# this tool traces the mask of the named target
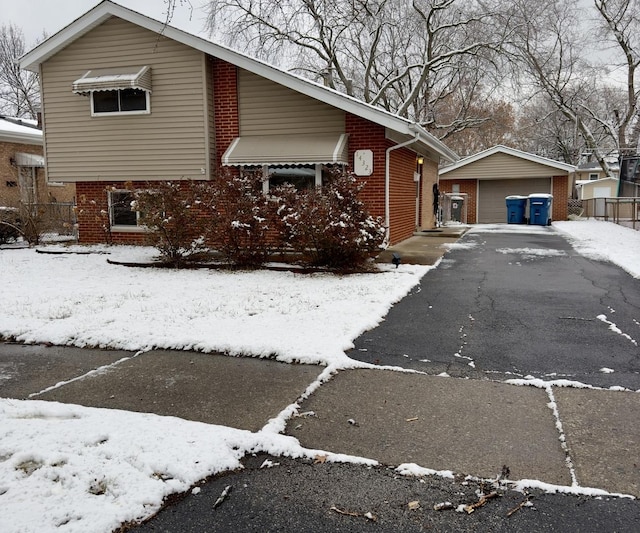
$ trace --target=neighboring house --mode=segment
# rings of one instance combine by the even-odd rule
[[[72,184],[66,185],[59,183],[47,183],[44,170],[45,164],[43,154],[43,132],[38,128],[37,121],[8,117],[0,115],[0,206],[7,207],[18,207],[21,203],[25,205],[42,204],[65,201],[73,202],[74,198],[75,188]]]
[[[433,191],[440,160],[457,161],[457,155],[415,123],[332,90],[105,0],[21,58],[21,67],[40,74],[48,179],[77,184],[80,242],[104,242],[106,228],[114,242],[142,242],[143,232],[134,217],[113,207],[127,200],[126,181],[138,188],[153,180],[213,180],[223,167],[265,169],[272,182],[298,181],[321,186],[325,167],[345,167],[366,182],[362,197],[372,214],[386,219],[391,244],[407,238],[418,228],[434,228]]]
[[[610,198],[618,196],[619,177],[619,163],[610,164],[610,169],[615,177],[606,177],[605,173],[601,166],[598,162],[588,162],[580,164],[576,169],[575,180],[575,197],[580,200],[589,200],[595,198]]]
[[[593,181],[601,179],[606,177],[605,173],[601,166],[598,162],[588,162],[579,164],[576,168],[575,176],[576,184],[579,182]],[[616,178],[619,174],[619,163],[610,163],[609,166],[611,171]]]
[[[569,180],[576,167],[511,148],[499,145],[463,159],[449,166],[441,168],[439,174],[440,191],[444,193],[459,194],[467,201],[466,210],[468,223],[494,223],[507,221],[506,196],[515,195],[527,195],[537,193],[552,194],[554,198],[552,206],[552,220],[563,220],[567,218],[570,193]]]

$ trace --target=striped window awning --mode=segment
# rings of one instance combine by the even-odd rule
[[[253,136],[242,136],[234,139],[223,155],[221,164],[229,166],[282,165],[319,164],[348,164],[348,134],[332,134],[275,135]]]
[[[87,71],[82,77],[73,82],[72,89],[74,93],[83,94],[89,93],[93,91],[101,91],[127,89],[140,89],[146,91],[151,92],[151,70],[149,66],[126,67],[107,69],[95,69]]]

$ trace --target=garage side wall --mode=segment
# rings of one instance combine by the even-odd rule
[[[552,180],[552,193],[553,197],[552,214],[552,220],[559,221],[567,220],[568,216],[569,183],[569,176],[554,176]]]

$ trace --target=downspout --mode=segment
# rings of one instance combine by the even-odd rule
[[[390,153],[395,150],[405,147],[418,141],[420,134],[419,130],[414,132],[415,137],[402,143],[390,147],[386,149],[385,172],[385,224],[386,228],[385,245],[388,246],[390,239]],[[409,129],[414,129],[413,124],[409,124]]]

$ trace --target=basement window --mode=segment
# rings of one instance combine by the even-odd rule
[[[139,224],[140,213],[133,208],[134,196],[132,192],[127,190],[108,191],[109,219],[112,230],[120,231],[137,230],[142,228]]]

